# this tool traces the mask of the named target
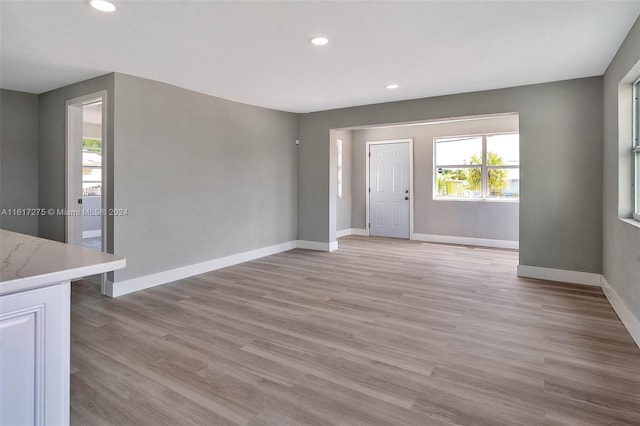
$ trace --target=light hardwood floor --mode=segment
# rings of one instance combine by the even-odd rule
[[[307,425],[602,425],[613,424],[640,425],[640,352],[598,288],[516,278],[517,252],[362,237],[341,238],[339,251],[332,253],[294,250],[115,299],[101,297],[93,284],[79,282],[72,288],[71,421],[78,425]]]

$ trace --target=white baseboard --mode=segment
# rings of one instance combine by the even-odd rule
[[[304,249],[320,251],[334,251],[338,249],[338,242],[334,241],[330,243],[326,242],[309,241],[303,240],[297,240],[297,248]]]
[[[128,280],[115,283],[105,280],[104,292],[107,296],[116,297],[204,273],[297,248],[325,251],[332,251],[338,249],[338,241],[328,243],[311,241],[297,240],[278,244],[246,252],[228,256]],[[615,291],[601,274],[556,269],[523,265],[517,265],[517,276],[601,287],[604,294],[618,316],[636,343],[640,348],[640,320],[635,317]],[[355,228],[359,231],[367,231]]]
[[[488,239],[465,237],[451,236],[431,234],[412,233],[410,240],[438,243],[457,244],[507,249],[519,249],[519,241],[506,240]]]
[[[592,273],[576,271],[531,266],[519,264],[517,267],[517,275],[522,277],[547,280],[592,286],[600,286],[600,281],[601,275],[596,273]]]
[[[83,231],[82,238],[90,238],[99,237],[102,235],[101,230],[102,229],[96,229],[98,230],[93,230]]]
[[[336,232],[336,238],[339,238],[351,235],[351,229],[345,229],[337,231]]]
[[[112,297],[116,297],[192,276],[212,271],[245,262],[278,253],[294,249],[298,246],[296,240],[287,242],[224,257],[181,267],[153,274],[114,283],[109,281],[105,281],[105,295]]]
[[[365,229],[357,228],[349,228],[351,229],[346,229],[338,231],[336,231],[336,237],[339,238],[351,235],[365,236],[369,236],[369,232]]]
[[[638,347],[640,347],[640,321],[630,310],[607,281],[604,276],[600,274],[566,270],[538,267],[523,265],[518,265],[517,272],[517,276],[532,278],[586,285],[600,287],[609,303],[612,307]]]
[[[640,320],[630,311],[626,305],[607,281],[604,276],[601,276],[601,288],[607,299],[639,348],[640,346]]]

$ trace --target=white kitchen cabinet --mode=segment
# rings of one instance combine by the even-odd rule
[[[65,282],[24,292],[0,296],[0,425],[65,425],[69,423],[69,387],[70,367],[69,363],[70,333],[69,323],[70,283]]]
[[[74,279],[122,268],[126,265],[124,258],[31,236],[0,230],[0,255],[3,263],[0,272],[0,426],[52,425],[69,425],[70,374],[70,282]]]

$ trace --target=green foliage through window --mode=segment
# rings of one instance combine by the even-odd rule
[[[504,190],[508,187],[507,174],[506,170],[496,169],[488,169],[489,179],[489,194],[492,196],[499,196],[503,195]],[[472,190],[477,191],[481,190],[481,184],[482,180],[480,168],[471,168],[469,174],[469,188]],[[497,166],[504,165],[503,159],[496,152],[487,152],[487,166]],[[482,162],[477,153],[471,159],[470,164],[475,165],[480,165]]]
[[[503,135],[488,135],[456,138],[436,139],[435,155],[435,184],[436,196],[450,198],[506,198],[515,199],[519,198],[519,150],[517,134],[505,134]],[[483,164],[483,151],[485,156],[487,164]]]
[[[91,138],[83,138],[83,150],[91,152],[100,153],[102,152],[102,141],[101,139]]]

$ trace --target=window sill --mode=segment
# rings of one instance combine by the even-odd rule
[[[500,203],[519,203],[520,199],[500,199],[478,198],[443,198],[435,197],[431,199],[434,201],[443,201],[466,202],[479,202]]]
[[[630,225],[640,229],[640,221],[637,220],[633,218],[619,218],[621,221],[626,223]]]

